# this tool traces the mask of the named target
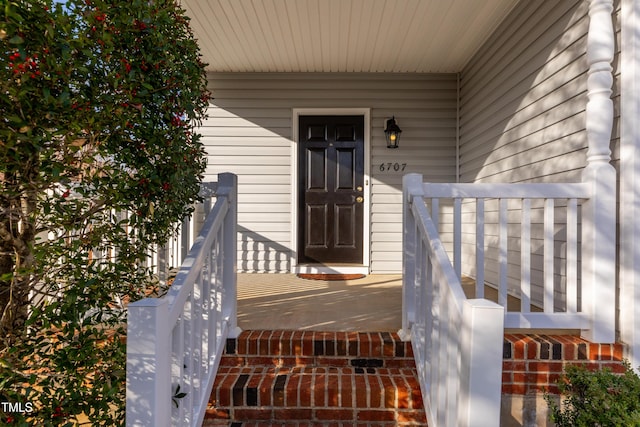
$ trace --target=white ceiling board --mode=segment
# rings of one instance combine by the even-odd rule
[[[180,0],[191,19],[191,25],[199,42],[204,61],[208,63],[210,71],[223,72],[396,72],[400,73],[459,72],[519,0]]]

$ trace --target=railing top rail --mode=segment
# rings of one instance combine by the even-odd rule
[[[182,308],[191,291],[192,286],[198,275],[204,262],[204,257],[208,249],[211,245],[216,234],[222,226],[226,212],[228,211],[229,203],[227,198],[222,197],[217,199],[215,205],[207,216],[200,233],[183,262],[165,298],[169,301],[169,324],[174,326],[182,312]]]
[[[591,188],[588,184],[582,183],[423,183],[423,187],[424,197],[431,198],[516,198],[530,199],[539,198],[576,199],[585,199],[590,197],[591,192]]]
[[[229,208],[229,200],[225,196],[228,192],[219,182],[203,182],[199,193],[200,197],[214,197],[219,196],[206,218],[201,230],[185,258],[168,292],[162,299],[164,303],[168,303],[169,319],[169,325],[175,325],[181,313],[184,304],[190,293],[194,282],[204,262],[204,256],[206,248],[210,247],[216,234],[223,225],[224,217]],[[131,303],[132,306],[148,304],[144,301],[151,299],[148,298]]]
[[[199,196],[204,197],[215,197],[217,194],[219,186],[219,182],[202,182],[200,187]]]

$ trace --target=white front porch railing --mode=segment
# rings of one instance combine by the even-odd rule
[[[215,191],[215,203],[204,220],[201,231],[184,260],[167,294],[161,298],[147,298],[128,305],[126,426],[133,427],[201,426],[221,356],[227,337],[235,337],[239,332],[237,325],[236,255],[237,199],[237,177],[232,174],[220,174],[218,184],[204,186]]]
[[[469,300],[465,297],[459,277],[451,264],[423,198],[422,175],[412,174],[404,177],[403,200],[403,252],[403,329],[399,332],[404,339],[411,339],[429,426],[498,426],[500,418],[500,405],[504,308],[494,303],[483,299]]]
[[[412,340],[430,426],[499,426],[501,375],[501,354],[504,328],[531,329],[578,329],[588,338],[593,330],[612,331],[612,306],[607,305],[596,311],[584,302],[601,294],[600,301],[609,300],[611,287],[590,280],[591,264],[581,261],[579,254],[592,251],[590,247],[608,245],[608,236],[598,232],[598,225],[591,216],[590,202],[592,186],[582,183],[542,184],[434,184],[422,182],[422,175],[411,174],[404,177],[403,204],[403,336]],[[475,278],[475,299],[467,299],[461,285],[463,274]],[[497,305],[484,299],[486,285],[493,287],[497,297]],[[471,420],[470,413],[483,415]]]

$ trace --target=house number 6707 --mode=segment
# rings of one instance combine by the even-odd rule
[[[390,162],[386,163],[381,163],[378,169],[382,172],[388,172],[393,171],[397,172],[404,171],[407,165],[407,163],[395,163]]]

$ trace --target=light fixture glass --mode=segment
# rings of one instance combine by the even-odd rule
[[[387,148],[393,149],[398,148],[399,144],[400,134],[402,131],[397,124],[395,120],[395,115],[392,118],[386,121],[386,127],[384,131],[387,143]]]

